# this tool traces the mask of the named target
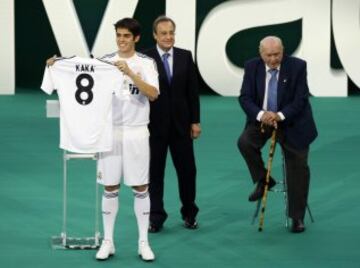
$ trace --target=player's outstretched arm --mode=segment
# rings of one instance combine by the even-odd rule
[[[57,56],[56,53],[54,56],[46,60],[46,65],[48,66],[52,66],[55,62],[55,60]]]
[[[127,61],[119,61],[115,62],[115,66],[126,75],[130,77],[134,83],[142,93],[143,94],[148,97],[149,100],[152,101],[156,100],[158,96],[158,90],[153,86],[147,83],[137,74],[132,71],[128,66],[126,62]]]
[[[158,96],[158,92],[156,88],[153,86],[147,83],[138,75],[132,72],[131,73],[133,74],[128,74],[128,76],[132,79],[134,83],[145,96],[147,96],[150,101],[152,101],[156,100]]]

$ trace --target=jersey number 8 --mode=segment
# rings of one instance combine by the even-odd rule
[[[82,105],[88,105],[93,99],[93,92],[91,91],[94,85],[94,80],[91,75],[90,75],[86,73],[81,73],[76,79],[76,83],[77,89],[75,93],[75,97],[78,103]],[[81,84],[85,79],[85,85]]]

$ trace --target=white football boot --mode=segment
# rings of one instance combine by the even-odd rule
[[[113,242],[109,240],[103,240],[101,246],[96,255],[96,259],[99,260],[105,260],[109,258],[111,256],[115,254],[115,248]]]
[[[149,243],[146,241],[141,241],[139,242],[138,253],[139,255],[142,260],[147,261],[153,261],[155,258],[155,256],[151,248],[150,247]]]

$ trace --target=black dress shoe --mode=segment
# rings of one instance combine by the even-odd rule
[[[151,223],[149,225],[148,231],[151,233],[157,233],[161,231],[163,227],[162,225],[158,225]]]
[[[198,228],[198,224],[195,218],[185,218],[184,221],[184,227],[188,229],[196,229]]]
[[[305,227],[304,223],[302,219],[293,219],[292,221],[292,225],[291,232],[296,233],[300,233],[305,231]]]
[[[251,193],[249,197],[249,201],[252,202],[256,201],[262,198],[264,192],[265,186],[265,181],[263,180],[257,183],[256,187],[252,193]],[[270,177],[268,189],[269,190],[276,185],[276,181],[272,178]]]

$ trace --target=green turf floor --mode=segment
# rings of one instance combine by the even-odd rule
[[[115,235],[117,254],[108,262],[96,262],[94,250],[52,250],[50,240],[51,235],[60,235],[62,224],[62,153],[58,148],[58,120],[45,118],[45,94],[22,90],[14,96],[0,96],[0,267],[245,267],[360,267],[360,156],[360,126],[359,122],[360,98],[312,98],[312,104],[319,131],[319,137],[311,147],[310,162],[312,174],[309,203],[315,218],[315,224],[306,219],[306,233],[292,234],[284,228],[283,200],[281,194],[270,193],[265,218],[264,232],[258,233],[256,225],[250,224],[255,205],[248,202],[247,197],[253,186],[243,160],[237,150],[236,142],[244,123],[244,116],[235,98],[208,96],[201,97],[203,135],[196,142],[196,154],[198,170],[198,190],[197,199],[200,210],[198,218],[200,228],[196,231],[184,229],[180,217],[175,172],[170,161],[166,172],[165,202],[169,217],[162,233],[150,235],[150,241],[157,258],[154,263],[142,263],[137,256],[137,231],[133,209],[133,200],[131,190],[124,187],[120,195],[120,207]],[[69,234],[74,235],[91,235],[94,224],[94,184],[95,169],[93,161],[76,162],[69,164]],[[278,152],[273,165],[274,177],[281,177],[281,162]]]

